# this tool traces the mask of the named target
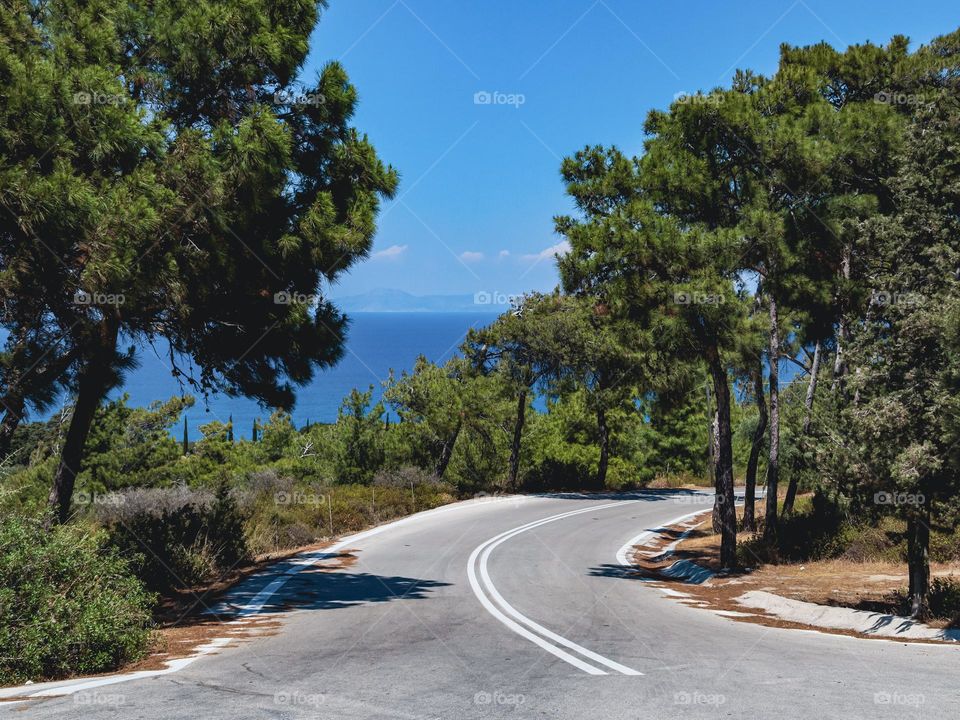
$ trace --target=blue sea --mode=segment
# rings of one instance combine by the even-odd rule
[[[311,383],[298,391],[296,405],[292,413],[294,423],[301,428],[306,422],[335,422],[342,399],[354,388],[366,390],[372,385],[377,399],[382,396],[383,384],[392,368],[396,374],[411,369],[421,353],[434,363],[442,363],[456,354],[469,329],[488,325],[496,319],[496,313],[405,313],[386,313],[351,313],[344,356],[334,368],[317,373]],[[112,398],[127,392],[131,406],[145,406],[154,401],[191,393],[190,388],[182,388],[171,372],[162,351],[158,354],[148,347],[139,351],[140,366],[128,374],[123,387],[112,393]],[[216,395],[205,402],[201,396],[186,414],[191,439],[200,439],[199,425],[215,420],[226,422],[232,416],[237,437],[249,437],[255,419],[266,420],[271,413],[252,400]],[[179,438],[182,431],[174,427],[173,431]]]
[[[497,312],[351,312],[344,355],[335,367],[317,373],[310,384],[299,389],[292,417],[297,428],[309,423],[335,421],[343,398],[354,388],[366,390],[373,385],[374,401],[382,398],[383,384],[392,368],[397,375],[404,370],[411,370],[420,354],[435,363],[443,363],[454,355],[470,329],[486,326],[496,320]],[[124,385],[111,393],[111,399],[127,393],[130,406],[146,406],[153,402],[185,394],[195,394],[196,404],[185,413],[191,441],[200,439],[200,425],[216,420],[226,423],[232,417],[237,437],[250,437],[254,420],[267,421],[272,411],[248,399],[214,395],[206,400],[178,382],[171,374],[164,347],[158,343],[158,349],[141,348],[138,354],[139,366],[127,375]],[[786,361],[781,361],[781,382],[785,384],[799,376],[796,367]],[[182,426],[171,428],[171,433],[178,438],[182,436]],[[545,411],[543,399],[539,397],[533,407]],[[51,417],[59,409],[59,404],[45,415]]]

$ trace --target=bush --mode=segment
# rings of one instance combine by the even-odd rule
[[[411,486],[432,485],[436,486],[442,484],[433,474],[414,466],[404,466],[397,468],[386,468],[379,471],[374,475],[373,482],[376,486],[389,487],[410,488]]]
[[[681,488],[688,485],[692,485],[700,487],[711,488],[714,486],[712,478],[707,475],[695,475],[687,473],[659,473],[645,486],[652,489],[670,489]]]
[[[960,561],[960,528],[949,526],[945,528],[934,527],[930,539],[930,556],[932,561],[945,563]]]
[[[150,589],[165,594],[174,590],[215,579],[249,558],[244,527],[244,515],[225,484],[215,494],[181,487],[169,489],[137,490],[107,496],[98,508],[99,519],[108,528],[112,544],[126,553],[136,557],[135,567],[138,575]]]
[[[110,671],[143,655],[147,649],[150,637],[149,622],[153,599],[131,573],[128,563],[113,550],[106,548],[104,535],[92,535],[66,525],[47,531],[39,521],[16,516],[0,518],[0,682],[12,683]]]
[[[257,473],[251,476],[245,494],[244,506],[249,509],[249,518],[246,524],[250,547],[257,553],[272,552],[309,544],[335,534],[344,535],[421,510],[428,509],[450,502],[454,499],[449,485],[437,481],[431,474],[414,467],[403,467],[391,470],[382,470],[375,475],[371,484],[319,484],[297,483],[269,472]]]
[[[837,500],[818,491],[811,499],[798,498],[792,515],[779,517],[776,548],[767,546],[760,533],[739,549],[739,554],[745,565],[758,558],[770,562],[786,561],[795,562],[837,558],[843,554],[856,535],[855,527],[849,520],[844,508]]]
[[[933,616],[952,620],[955,626],[960,619],[960,584],[952,578],[937,577],[933,579],[930,585],[929,602],[930,610]]]

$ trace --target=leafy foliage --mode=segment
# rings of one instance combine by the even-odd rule
[[[145,653],[149,642],[152,598],[133,575],[127,562],[116,552],[107,548],[102,534],[91,535],[78,528],[62,527],[47,532],[38,522],[6,514],[0,521],[0,679],[5,683],[20,683],[29,680],[66,677],[73,674],[106,672],[138,658]]]
[[[245,517],[225,485],[214,495],[182,489],[175,495],[145,491],[112,495],[106,503],[98,507],[100,519],[108,530],[112,543],[126,555],[138,558],[135,564],[137,574],[152,591],[168,592],[172,589],[189,587],[221,576],[249,558],[244,529]]]

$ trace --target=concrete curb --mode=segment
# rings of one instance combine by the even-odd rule
[[[764,591],[749,591],[734,600],[743,606],[763,611],[780,619],[826,629],[854,631],[872,637],[917,640],[932,640],[949,643],[960,642],[960,630],[934,628],[906,617],[884,614],[841,607],[826,606],[787,598]]]

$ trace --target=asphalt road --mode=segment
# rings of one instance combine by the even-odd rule
[[[2,716],[40,718],[153,718],[159,719],[330,718],[548,718],[552,719],[767,718],[960,718],[960,648],[860,639],[742,623],[677,603],[642,581],[624,576],[616,560],[617,550],[641,532],[706,506],[687,496],[666,492],[640,495],[543,497],[473,501],[417,516],[354,543],[357,561],[343,570],[259,577],[243,588],[245,603],[281,620],[278,631],[201,658],[177,672],[1,707]]]

